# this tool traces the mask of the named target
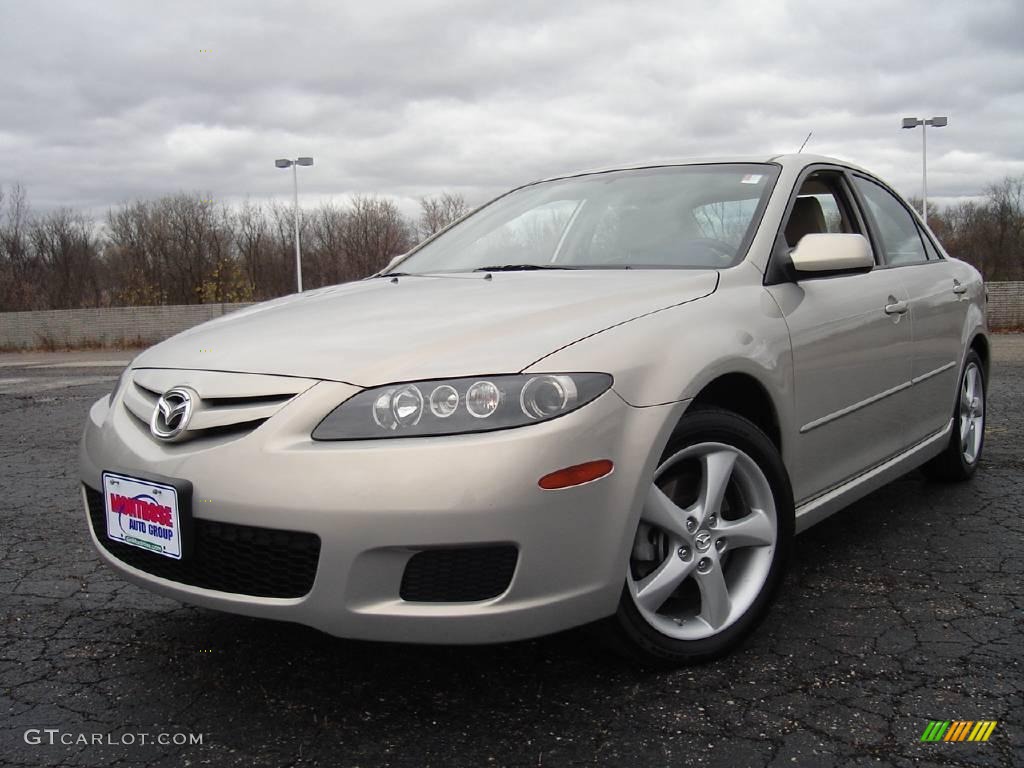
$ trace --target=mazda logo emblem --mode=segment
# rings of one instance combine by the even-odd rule
[[[707,550],[710,546],[711,542],[711,534],[706,531],[701,531],[696,535],[694,540],[697,550],[702,552]]]
[[[150,423],[150,430],[152,435],[161,440],[170,442],[180,439],[185,432],[192,415],[194,401],[197,396],[189,390],[183,387],[175,387],[164,393],[158,401]]]

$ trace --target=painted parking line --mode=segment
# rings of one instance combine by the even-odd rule
[[[32,395],[42,392],[112,382],[116,380],[116,376],[111,375],[107,376],[71,377],[48,378],[50,377],[0,379],[0,394],[9,395]]]
[[[125,367],[129,364],[130,360],[103,360],[99,361],[85,361],[31,364],[26,366],[36,369],[63,368],[78,368]]]
[[[87,368],[126,367],[131,361],[125,360],[70,361],[64,362],[55,362],[49,363],[40,361],[34,362],[25,361],[11,362],[0,362],[0,368],[40,369],[59,368]]]

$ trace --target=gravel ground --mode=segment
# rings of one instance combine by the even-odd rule
[[[575,631],[536,641],[479,648],[410,646],[346,642],[300,627],[215,613],[159,598],[127,584],[102,565],[89,543],[78,499],[74,451],[89,403],[109,391],[122,355],[0,356],[0,711],[0,765],[429,766],[694,765],[717,766],[793,765],[1024,766],[1024,533],[1020,505],[1024,490],[1024,336],[997,336],[985,461],[971,484],[933,485],[914,472],[797,538],[796,558],[778,603],[758,632],[736,653],[719,663],[667,673],[636,670],[594,647],[586,633]],[[921,744],[919,738],[929,719],[999,720],[989,743]],[[154,744],[163,733],[201,736],[201,745]]]

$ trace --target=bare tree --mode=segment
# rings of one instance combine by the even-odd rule
[[[392,257],[407,250],[412,245],[412,235],[410,227],[393,201],[384,198],[360,195],[353,198],[348,206],[343,241],[345,261],[342,279],[349,280],[367,276],[383,268]]]
[[[0,309],[11,311],[35,309],[43,306],[39,290],[41,279],[37,265],[32,257],[28,233],[31,217],[26,190],[20,183],[15,183],[6,195],[6,205],[0,225],[0,267]]]
[[[951,255],[963,259],[977,267],[986,280],[1024,280],[1024,175],[1004,179],[987,187],[985,198],[982,202],[965,201],[930,212],[929,224]]]
[[[110,299],[113,304],[142,305],[169,303],[170,293],[166,285],[165,272],[174,260],[171,237],[166,219],[158,202],[136,201],[108,211],[106,223],[106,243],[104,255],[110,275],[116,275],[110,286]]]
[[[462,195],[457,193],[444,192],[438,195],[424,197],[420,199],[421,212],[418,224],[418,232],[420,239],[424,239],[435,234],[466,214],[469,209]]]
[[[81,214],[67,208],[60,208],[46,215],[32,220],[29,225],[29,240],[38,268],[46,276],[40,287],[40,293],[45,299],[47,307],[80,307],[100,304],[102,297],[99,282],[98,245],[91,223]]]
[[[275,244],[267,212],[258,204],[246,199],[234,216],[233,221],[234,246],[239,265],[252,297],[256,299],[268,298],[278,295],[276,284],[279,270],[275,268],[274,259]]]
[[[306,263],[304,267],[304,277],[308,273],[310,287],[327,285],[341,282],[345,273],[345,254],[346,232],[348,222],[346,210],[331,203],[326,203],[307,216],[309,234],[303,253]]]
[[[989,234],[991,252],[1000,259],[1004,279],[1017,280],[1024,278],[1024,176],[1005,177],[1001,182],[990,185],[986,190],[991,216],[991,230]]]
[[[296,290],[294,226],[294,207],[273,201],[267,207],[273,247],[272,252],[273,278],[269,285],[273,296],[282,296]],[[308,218],[303,215],[300,219],[300,240],[305,241],[303,234],[308,227]]]

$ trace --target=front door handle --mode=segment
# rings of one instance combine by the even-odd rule
[[[899,301],[893,301],[885,306],[884,309],[885,313],[889,315],[900,315],[905,314],[908,310],[908,305],[906,301],[901,300]]]
[[[961,284],[958,279],[954,279],[953,283],[954,285],[953,290],[954,294],[959,295],[964,295],[967,291],[967,287]]]

